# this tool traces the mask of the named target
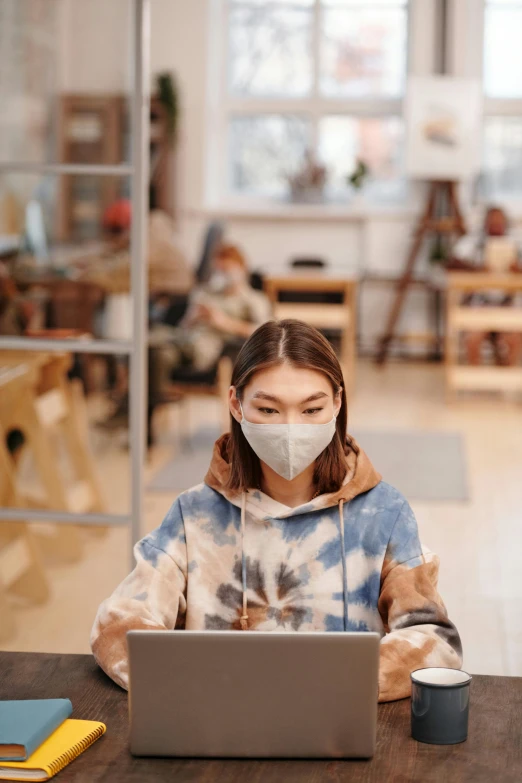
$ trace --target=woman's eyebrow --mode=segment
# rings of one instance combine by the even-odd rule
[[[252,399],[262,399],[281,404],[281,400],[277,396],[269,394],[263,391],[258,391],[253,394]],[[328,396],[324,391],[318,391],[299,403],[299,405],[318,400],[324,398]]]
[[[281,403],[281,401],[277,396],[271,395],[263,391],[258,391],[253,394],[252,399],[262,399],[278,403]]]
[[[301,402],[300,404],[304,404],[305,403],[315,401],[324,398],[328,396],[325,392],[321,391],[319,391],[310,396]]]

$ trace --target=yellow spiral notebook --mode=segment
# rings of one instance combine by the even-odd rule
[[[46,781],[53,777],[84,751],[105,733],[107,727],[102,723],[92,721],[68,719],[24,762],[0,762],[0,780],[33,781]]]

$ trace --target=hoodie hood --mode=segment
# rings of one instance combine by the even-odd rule
[[[340,501],[347,502],[378,485],[382,477],[374,468],[366,454],[351,437],[347,437],[345,449],[346,463],[346,475],[342,485],[338,491],[321,495],[309,502],[294,508],[290,508],[274,500],[258,489],[250,489],[246,494],[246,509],[258,522],[273,517],[284,518],[339,505]],[[228,461],[228,446],[230,434],[226,433],[215,442],[211,463],[204,483],[224,496],[234,505],[241,507],[242,501],[242,493],[232,493],[225,489],[230,473],[230,465]]]

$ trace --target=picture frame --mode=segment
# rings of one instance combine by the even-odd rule
[[[482,109],[482,91],[480,81],[449,76],[433,76],[429,77],[409,77],[406,100],[406,171],[408,176],[414,179],[449,181],[460,181],[472,178],[480,170],[480,152]]]

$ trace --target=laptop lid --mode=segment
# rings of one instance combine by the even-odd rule
[[[375,633],[296,633],[161,631],[132,631],[127,634],[130,663],[130,747],[133,755],[202,757],[347,758],[373,756],[375,745],[378,687],[379,635]]]

